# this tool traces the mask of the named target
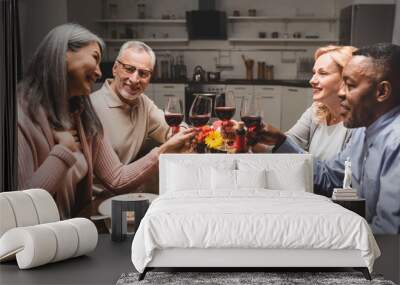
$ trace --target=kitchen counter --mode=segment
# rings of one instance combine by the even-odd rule
[[[233,84],[248,85],[279,85],[284,86],[303,87],[310,87],[309,81],[307,80],[287,80],[283,79],[279,80],[280,79],[270,80],[256,80],[236,79],[228,79],[224,80],[225,84],[230,84],[235,85]]]
[[[183,84],[198,85],[211,84],[234,85],[278,85],[282,86],[303,87],[310,87],[308,80],[284,80],[286,79],[278,80],[280,79],[272,80],[257,80],[235,79],[228,79],[217,81],[203,81],[199,82],[190,80],[174,80],[156,79],[151,81],[151,83],[170,84]]]

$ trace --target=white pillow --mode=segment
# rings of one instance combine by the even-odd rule
[[[211,183],[212,177],[212,169],[224,170],[235,169],[235,161],[231,161],[215,161],[217,162],[204,161],[200,164],[201,163],[192,163],[188,161],[184,161],[183,163],[177,163],[169,162],[167,168],[168,166],[167,187],[167,191],[174,191],[197,190],[209,190],[213,188]],[[207,163],[212,165],[206,165]]]
[[[279,190],[296,191],[300,191],[307,192],[307,178],[304,172],[304,163],[301,164],[298,164],[292,167],[289,171],[286,169],[271,169],[267,171],[267,178],[268,184],[267,189]]]
[[[236,190],[236,170],[224,169],[220,169],[212,168],[211,175],[212,179],[211,180],[211,189],[214,190],[222,189],[227,190]]]
[[[238,166],[239,170],[253,170],[253,171],[262,169],[266,170],[266,188],[274,190],[304,191],[307,191],[311,182],[309,180],[310,170],[308,165],[305,160],[289,159],[285,159],[277,156],[277,159],[273,161],[269,160],[238,160]]]
[[[239,188],[266,188],[267,186],[267,180],[266,173],[267,173],[265,169],[261,169],[263,170],[236,170],[237,186]]]
[[[266,170],[235,170],[217,169],[213,168],[211,174],[212,172],[212,186],[211,186],[213,190],[235,190],[243,188],[266,188]]]

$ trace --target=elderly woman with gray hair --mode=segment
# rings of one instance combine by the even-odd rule
[[[102,125],[93,108],[89,99],[92,85],[102,75],[99,66],[104,48],[104,43],[100,38],[81,26],[74,24],[65,24],[52,29],[41,43],[32,59],[26,75],[18,87],[18,189],[35,188],[43,188],[50,192],[55,199],[63,218],[74,216],[92,201],[92,192],[93,174],[111,190],[117,193],[131,192],[157,171],[158,157],[161,153],[181,151],[185,144],[194,135],[190,130],[177,134],[159,148],[155,148],[145,160],[140,159],[126,166],[121,163],[103,132]]]

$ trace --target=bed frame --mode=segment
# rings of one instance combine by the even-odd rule
[[[340,250],[306,249],[239,249],[235,248],[227,249],[192,249],[172,248],[170,249],[156,250],[152,260],[145,269],[139,276],[139,280],[143,280],[147,272],[157,268],[234,268],[240,271],[245,271],[251,268],[328,268],[349,267],[362,272],[367,281],[372,279],[359,250]]]
[[[252,268],[338,268],[349,267],[362,272],[367,281],[372,279],[359,250],[340,250],[318,249],[259,249],[221,248],[217,249],[213,248],[205,249],[183,248],[156,249],[152,261],[148,264],[143,273],[139,274],[139,280],[143,280],[147,272],[156,268],[235,268],[241,271]],[[241,154],[235,155],[213,154],[189,154],[185,155],[179,154],[170,154],[166,155],[161,155],[159,164],[160,172],[160,195],[166,192],[165,186],[167,179],[167,161],[178,161],[184,159],[190,159],[191,162],[212,164],[212,162],[221,158],[234,160],[238,158],[259,159],[271,160],[271,162],[276,159],[300,159],[307,162],[306,173],[309,179],[307,192],[313,192],[313,165],[311,155],[305,154],[273,154]]]

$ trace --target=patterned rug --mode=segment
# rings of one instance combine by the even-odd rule
[[[136,284],[140,285],[153,284],[161,285],[165,284],[174,285],[198,284],[229,285],[263,284],[272,285],[286,285],[309,284],[334,285],[359,285],[357,284],[396,285],[392,281],[384,280],[382,276],[372,275],[372,281],[366,280],[361,272],[157,272],[151,271],[146,274],[145,280],[138,281],[139,273],[132,273],[122,274],[115,285],[132,285]]]

